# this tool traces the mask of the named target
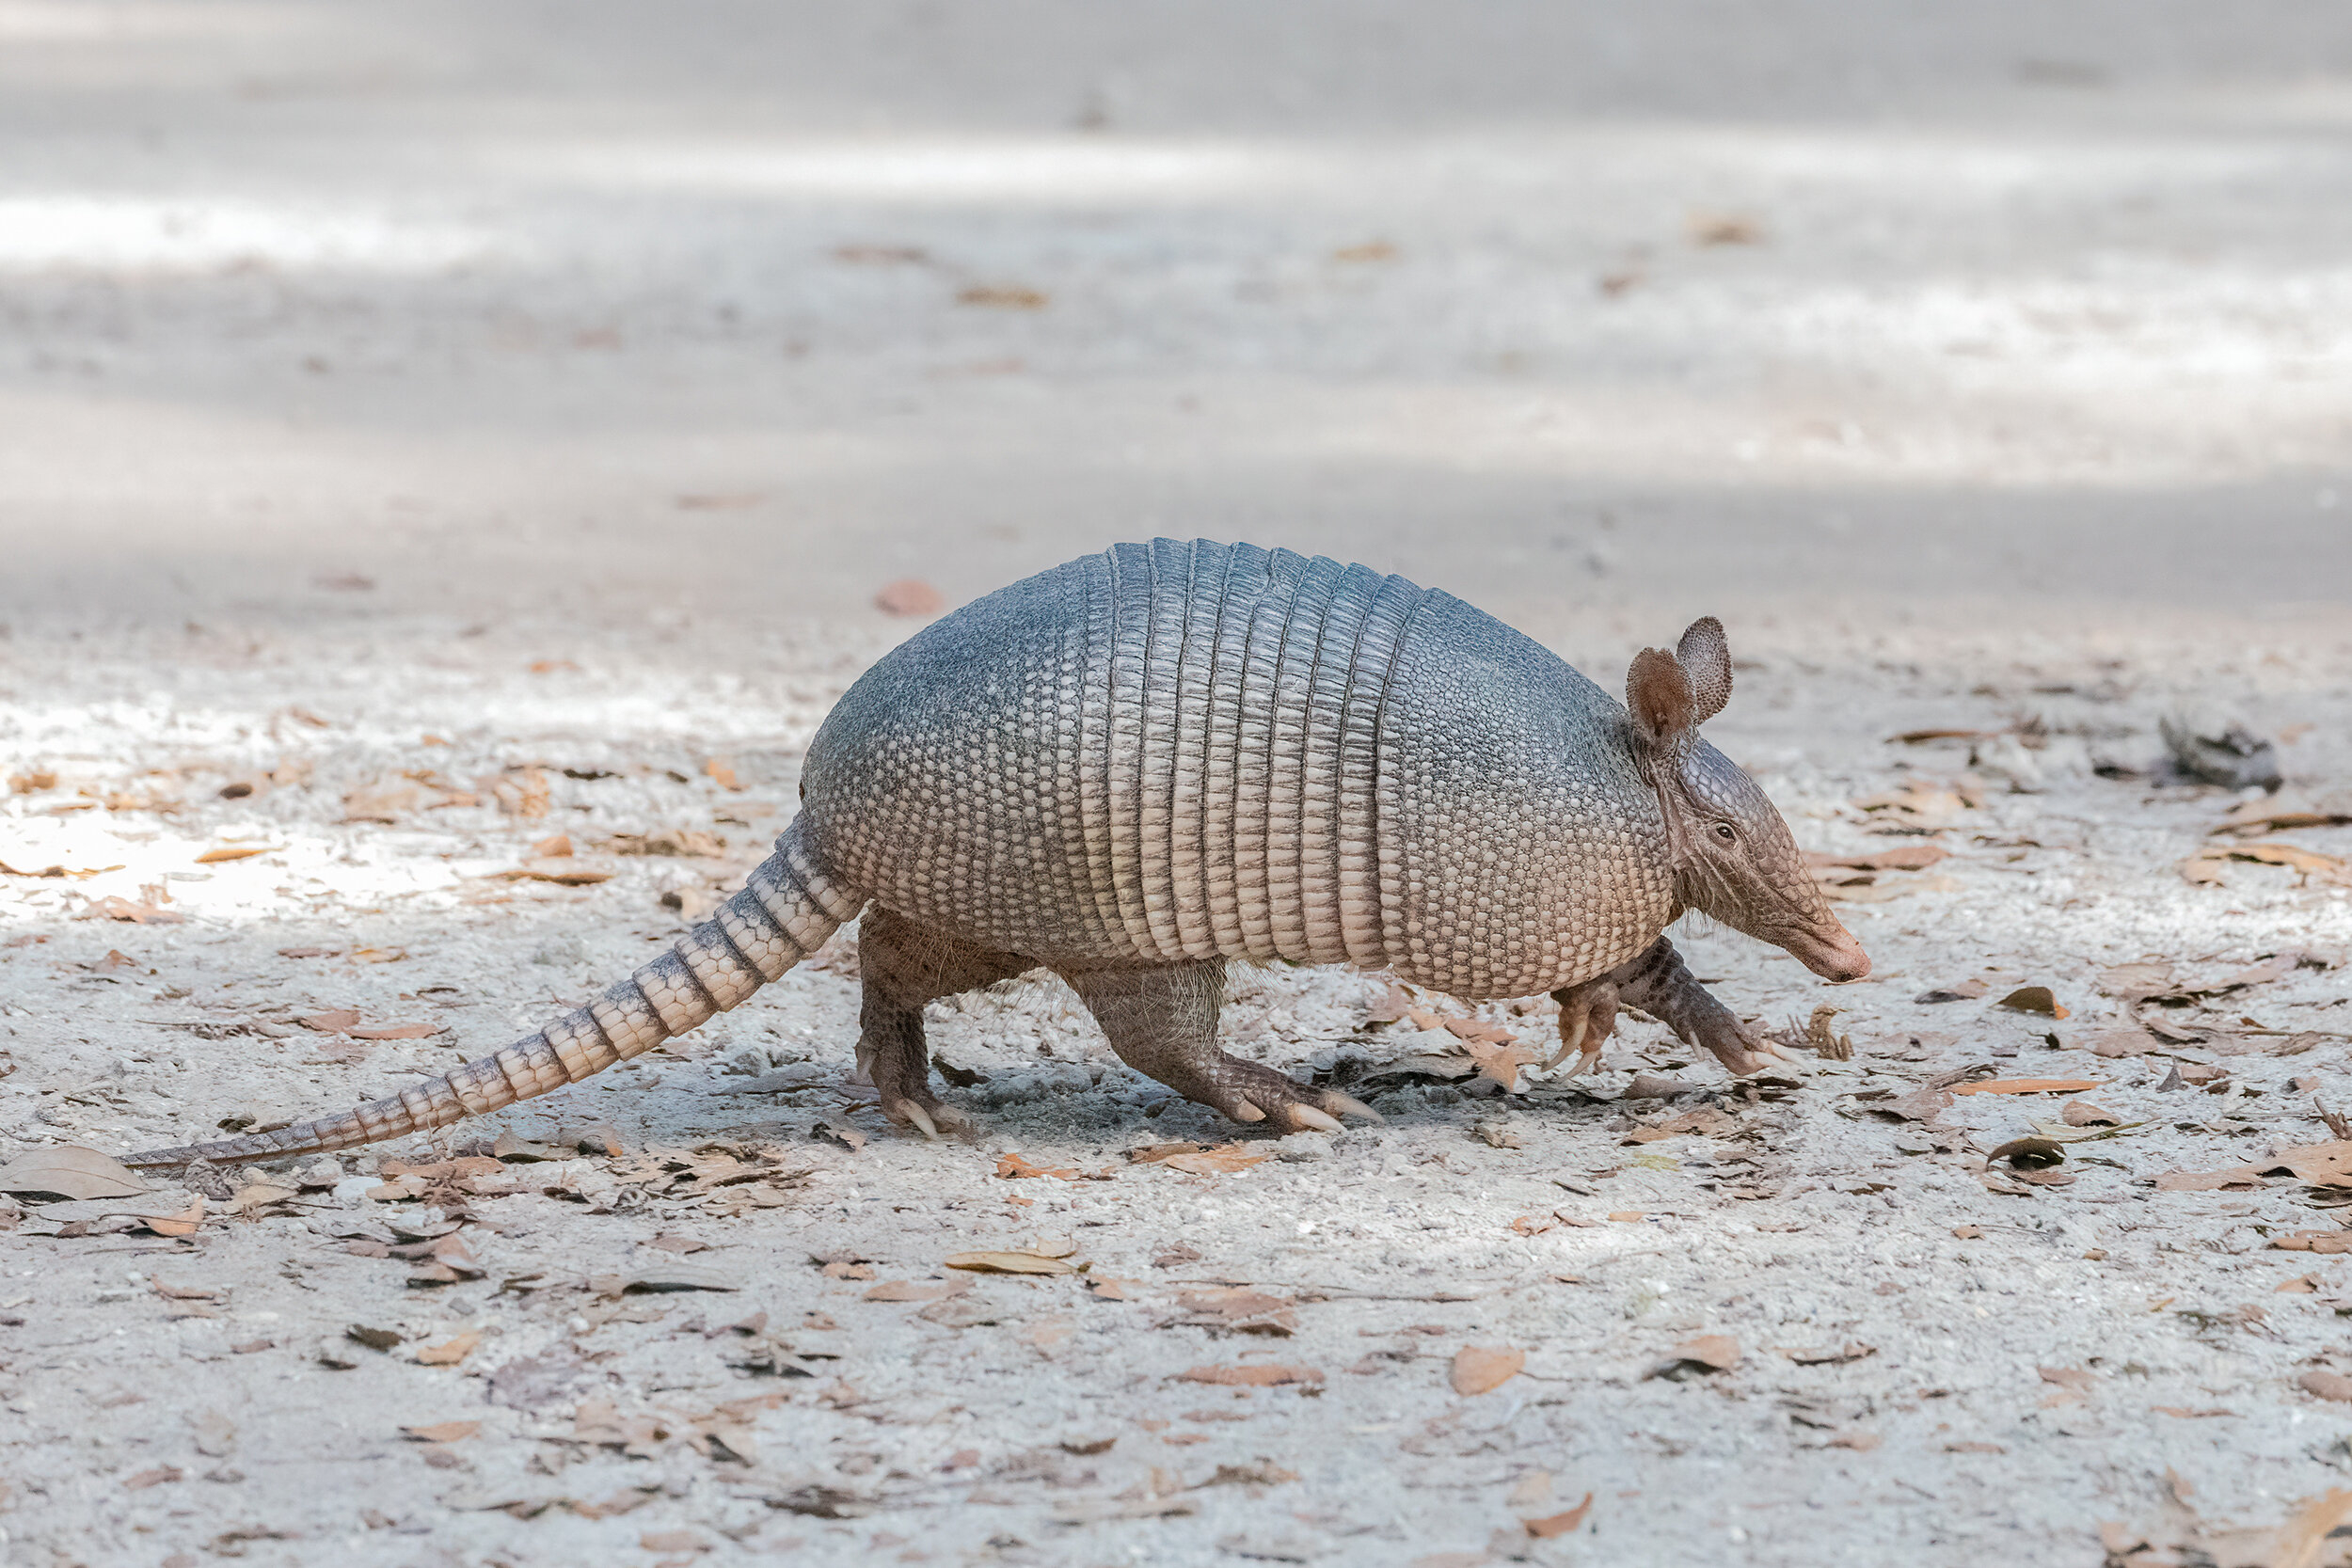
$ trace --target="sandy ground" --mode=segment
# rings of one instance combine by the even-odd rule
[[[1634,1022],[1595,1075],[1498,1094],[1369,975],[1244,974],[1226,1018],[1232,1048],[1374,1098],[1390,1121],[1337,1140],[1243,1138],[1121,1069],[1058,986],[1025,981],[931,1013],[979,1140],[931,1145],[889,1132],[852,1085],[854,941],[670,1051],[446,1141],[215,1180],[192,1236],[30,1200],[0,1218],[0,1560],[12,1564],[621,1561],[1943,1563],[2327,1563],[2352,1481],[2347,1277],[2328,1192],[2289,1175],[2157,1186],[2330,1139],[2319,1108],[2346,1106],[2352,825],[2214,832],[2243,800],[2148,776],[2167,713],[2226,711],[2277,738],[2289,800],[2352,810],[2352,30],[2327,6],[1979,8],[1934,20],[1829,4],[1628,18],[1605,8],[988,8],[0,5],[0,1154],[144,1148],[348,1103],[505,1042],[631,967],[765,850],[829,703],[911,625],[868,608],[884,581],[922,577],[950,604],[1111,538],[1200,532],[1364,559],[1486,604],[1604,680],[1702,611],[1729,623],[1740,684],[1713,737],[1766,783],[1809,849],[1949,852],[1846,890],[1877,974],[1831,993],[1782,956],[1722,931],[1677,936],[1730,1006],[1773,1023],[1834,1004],[1852,1059],[1799,1058],[1750,1093]],[[1984,1160],[2074,1100],[2135,1125],[2035,1174]],[[2201,848],[2269,843],[2313,858],[2182,873]],[[968,1275],[949,1255],[1012,1249],[1079,1273]],[[2082,1092],[1936,1095],[1987,1077],[2089,1081]],[[1481,1019],[1543,1048],[1549,1006]],[[2051,987],[2062,1021],[1994,1005],[2025,984]],[[1241,1143],[1188,1170],[1131,1152]],[[1676,1357],[1708,1336],[1740,1353],[1715,1370]]]

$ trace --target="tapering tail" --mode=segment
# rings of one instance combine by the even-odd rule
[[[776,849],[717,913],[598,999],[564,1016],[537,1033],[440,1077],[344,1113],[258,1135],[138,1153],[122,1162],[132,1168],[172,1167],[197,1161],[237,1163],[356,1147],[439,1127],[571,1085],[700,1025],[717,1012],[731,1009],[821,946],[839,925],[860,912],[865,896],[830,881],[807,851],[797,822],[777,840]]]

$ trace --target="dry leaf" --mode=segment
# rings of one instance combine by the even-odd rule
[[[374,1027],[353,1027],[345,1032],[355,1039],[375,1041],[424,1038],[444,1033],[444,1025],[420,1022]]]
[[[1521,1519],[1522,1527],[1530,1536],[1538,1539],[1549,1539],[1572,1532],[1581,1526],[1590,1512],[1595,1495],[1589,1491],[1576,1506],[1563,1513],[1541,1518]]]
[[[1844,1365],[1858,1361],[1877,1354],[1876,1348],[1860,1342],[1849,1342],[1837,1349],[1803,1349],[1781,1347],[1778,1353],[1799,1365]]]
[[[1492,1391],[1518,1374],[1526,1364],[1526,1352],[1516,1348],[1465,1346],[1454,1357],[1451,1369],[1451,1383],[1456,1394],[1474,1396]]]
[[[2096,1377],[2086,1369],[2040,1367],[2038,1372],[2041,1380],[2078,1393],[2088,1393],[2096,1386]]]
[[[1994,1006],[2015,1011],[2028,1012],[2062,1020],[2071,1017],[2070,1011],[2057,1001],[2050,988],[2037,985],[2018,988],[1997,1001]]]
[[[317,1014],[298,1017],[294,1021],[303,1027],[321,1033],[342,1033],[358,1025],[361,1015],[355,1009],[337,1009]]]
[[[744,787],[729,761],[712,756],[706,761],[702,771],[723,789],[732,792],[739,792]]]
[[[206,850],[196,857],[195,863],[201,864],[226,863],[273,852],[279,847],[234,846]]]
[[[2308,1252],[2319,1255],[2335,1255],[2352,1252],[2352,1229],[2297,1231],[2272,1239],[2269,1244],[2272,1249]]]
[[[420,1347],[415,1357],[421,1365],[446,1366],[460,1364],[479,1344],[483,1336],[468,1330],[437,1344]]]
[[[1240,1287],[1182,1291],[1178,1299],[1186,1315],[1169,1320],[1170,1323],[1286,1338],[1295,1331],[1296,1323],[1294,1300]]]
[[[476,1420],[452,1420],[427,1425],[400,1427],[401,1433],[409,1440],[432,1443],[446,1443],[459,1441],[476,1435],[482,1424]]]
[[[542,881],[565,886],[594,885],[611,879],[612,872],[579,865],[564,859],[532,862],[492,874],[496,879]]]
[[[1950,1085],[1948,1092],[1954,1095],[2004,1094],[2076,1093],[2100,1088],[2102,1085],[2093,1081],[2072,1079],[1994,1079]]]
[[[1677,1347],[1667,1363],[1652,1375],[1671,1375],[1677,1370],[1697,1370],[1708,1372],[1727,1371],[1739,1365],[1741,1355],[1736,1338],[1723,1335],[1708,1335],[1694,1338]]]
[[[2065,1125],[2075,1127],[2120,1126],[2120,1117],[2086,1101],[2069,1101],[2061,1109],[2061,1119]]]
[[[175,1466],[161,1466],[137,1473],[125,1479],[121,1485],[127,1490],[142,1490],[158,1484],[177,1482],[184,1480],[184,1470]]]
[[[2198,885],[2220,885],[2223,881],[2221,867],[2230,861],[2236,860],[2293,867],[2306,879],[2316,877],[2323,881],[2352,885],[2352,866],[2343,860],[2282,841],[2264,840],[2232,845],[2207,845],[2180,863],[2180,873],[2185,880]]]
[[[899,579],[886,585],[875,594],[874,605],[887,614],[904,617],[927,617],[938,615],[944,608],[944,599],[937,590],[928,583],[917,579]]]
[[[95,901],[76,918],[103,919],[146,925],[168,925],[183,923],[186,917],[179,912],[163,910],[153,903],[135,903],[119,896],[110,895]]]
[[[2352,1379],[2334,1372],[2315,1369],[2307,1370],[2298,1376],[2296,1386],[2303,1391],[2328,1402],[2352,1403]]]
[[[1325,1381],[1325,1374],[1314,1369],[1269,1364],[1254,1364],[1243,1366],[1199,1366],[1177,1375],[1177,1381],[1218,1386],[1265,1387],[1297,1385],[1319,1385]]]
[[[957,299],[961,304],[984,308],[1025,310],[1044,309],[1050,298],[1042,292],[1020,285],[968,285],[958,293]]]
[[[973,1281],[961,1277],[930,1282],[883,1281],[863,1294],[862,1300],[885,1303],[937,1301],[964,1293],[972,1288]]]
[[[137,1196],[150,1191],[144,1182],[124,1165],[96,1150],[75,1146],[62,1146],[25,1154],[0,1165],[0,1191],[23,1195],[58,1194],[69,1199],[87,1200]]]
[[[1002,1250],[967,1252],[951,1255],[943,1260],[946,1267],[975,1272],[1029,1275],[1064,1275],[1077,1272],[1076,1267],[1061,1258],[1044,1256],[1035,1251]]]
[[[1008,1153],[999,1157],[995,1173],[1000,1178],[1009,1180],[1048,1177],[1073,1181],[1080,1180],[1079,1173],[1072,1168],[1050,1168],[1039,1165],[1019,1153]]]
[[[1189,1143],[1154,1146],[1130,1151],[1129,1160],[1136,1164],[1158,1164],[1194,1175],[1229,1174],[1244,1170],[1271,1157],[1264,1153],[1250,1153],[1248,1146],[1235,1141],[1211,1148]]]

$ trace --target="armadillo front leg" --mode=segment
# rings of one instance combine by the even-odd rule
[[[1216,1036],[1224,982],[1222,958],[1193,963],[1061,972],[1102,1025],[1111,1046],[1124,1063],[1196,1101],[1246,1124],[1268,1120],[1282,1132],[1311,1128],[1337,1132],[1343,1113],[1381,1120],[1375,1111],[1349,1097],[1298,1084],[1269,1067],[1238,1059],[1218,1049]]]
[[[884,1113],[893,1122],[936,1137],[942,1126],[956,1131],[968,1126],[968,1119],[938,1100],[932,1091],[922,1009],[930,1000],[975,990],[1038,967],[1028,957],[989,950],[924,926],[879,906],[868,911],[861,923],[859,947],[863,997],[857,1060],[860,1071],[878,1089]]]
[[[1733,1074],[1754,1073],[1783,1052],[1745,1025],[1693,977],[1670,942],[1662,937],[1637,957],[1597,979],[1553,993],[1562,1006],[1563,1056],[1572,1044],[1584,1052],[1587,1065],[1609,1035],[1617,1005],[1634,1007],[1664,1023],[1685,1043],[1708,1049]]]

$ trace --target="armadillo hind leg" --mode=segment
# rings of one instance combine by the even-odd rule
[[[1338,1130],[1340,1115],[1358,1115],[1378,1122],[1378,1115],[1348,1096],[1298,1084],[1268,1067],[1237,1059],[1220,1051],[1216,1041],[1224,984],[1222,958],[1164,966],[1059,970],[1104,1030],[1110,1045],[1123,1062],[1192,1100],[1242,1123],[1270,1122],[1277,1131]]]
[[[1661,937],[1645,951],[1603,978],[1615,986],[1618,1000],[1664,1022],[1681,1040],[1710,1051],[1728,1071],[1740,1076],[1756,1071],[1786,1053],[1744,1024],[1697,981],[1669,941]]]
[[[780,837],[774,853],[750,875],[746,887],[663,954],[585,1006],[578,1007],[537,1032],[451,1072],[348,1111],[261,1135],[141,1152],[123,1161],[133,1168],[174,1167],[194,1162],[238,1163],[356,1147],[449,1124],[573,1084],[700,1025],[716,1012],[732,1008],[821,945],[836,927],[856,914],[866,895],[831,879],[811,855],[797,821]]]
[[[856,1053],[859,1072],[877,1088],[884,1114],[895,1123],[935,1138],[942,1130],[969,1131],[970,1118],[942,1102],[932,1091],[922,1009],[930,1000],[975,990],[1039,967],[1033,958],[980,947],[877,906],[863,917],[859,934],[859,964],[863,990],[861,1035]]]

